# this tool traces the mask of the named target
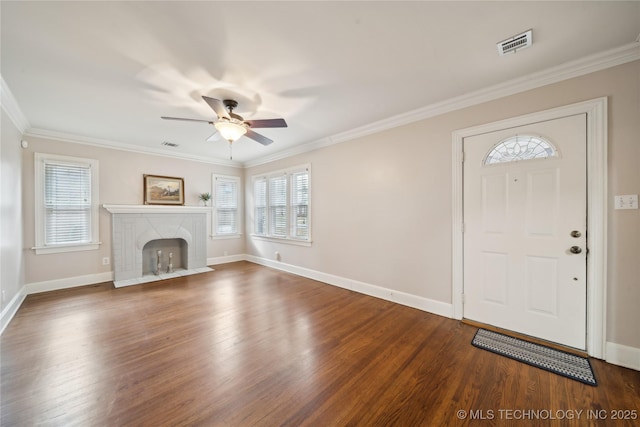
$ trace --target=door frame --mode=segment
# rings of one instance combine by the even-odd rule
[[[607,278],[607,148],[608,144],[607,107],[607,96],[595,99],[458,130],[452,133],[452,155],[453,165],[452,188],[452,263],[452,294],[453,318],[462,319],[464,315],[463,296],[464,285],[463,232],[463,158],[463,144],[464,138],[495,131],[580,114],[586,114],[587,184],[587,246],[588,250],[587,263],[587,296],[586,345],[589,356],[605,359],[606,330]]]

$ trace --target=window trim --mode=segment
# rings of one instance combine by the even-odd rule
[[[242,203],[241,205],[242,182],[241,178],[237,176],[217,174],[212,174],[212,221],[211,236],[213,240],[234,239],[242,238],[243,233],[243,229],[241,221],[242,217]],[[236,202],[237,206],[236,213],[236,233],[231,233],[217,234],[217,227],[216,182],[217,179],[221,179],[235,181],[237,190],[236,196],[237,198]]]
[[[34,188],[35,204],[34,202],[35,218],[35,247],[32,248],[37,255],[56,253],[94,250],[98,249],[101,244],[99,240],[99,162],[95,159],[82,158],[76,157],[42,153],[34,153],[34,173],[35,177]],[[91,172],[91,241],[83,243],[45,244],[45,222],[46,216],[45,211],[44,196],[45,164],[50,163],[90,166]]]
[[[312,246],[312,185],[312,175],[311,164],[304,164],[288,168],[255,175],[251,177],[251,184],[252,194],[251,198],[253,214],[251,224],[251,231],[250,235],[252,239],[303,246]],[[308,235],[306,239],[292,237],[293,226],[291,223],[291,215],[292,203],[291,198],[292,184],[291,177],[295,174],[305,170],[309,174],[308,205]],[[270,205],[269,201],[270,183],[270,179],[283,176],[286,176],[287,200],[286,204],[287,208],[287,212],[286,216],[287,220],[287,233],[286,237],[276,236],[270,234]],[[257,234],[255,231],[255,211],[256,207],[255,190],[255,182],[262,179],[266,180],[267,201],[266,206],[266,223],[265,234]]]

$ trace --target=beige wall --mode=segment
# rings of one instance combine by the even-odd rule
[[[23,224],[22,208],[21,151],[21,134],[2,109],[1,118],[0,176],[0,285],[4,298],[0,298],[0,310],[4,310],[21,289],[24,283],[24,274],[22,232]]]
[[[23,171],[24,235],[25,255],[25,283],[28,284],[107,272],[112,270],[112,265],[102,266],[102,257],[111,257],[111,214],[101,207],[99,221],[101,246],[98,250],[77,252],[37,255],[30,249],[35,243],[34,216],[34,152],[65,155],[97,159],[99,163],[99,204],[143,204],[143,174],[150,174],[181,177],[185,180],[185,205],[199,205],[198,194],[204,192],[211,192],[212,174],[220,174],[242,176],[243,170],[236,168],[219,166],[206,163],[102,148],[98,147],[31,137],[25,137],[29,142],[29,148],[22,152]],[[244,239],[234,239],[214,240],[209,238],[207,248],[207,258],[221,257],[226,253],[230,256],[245,253]],[[211,223],[207,228],[210,236]]]
[[[197,205],[197,193],[210,190],[212,173],[244,176],[247,202],[251,199],[251,175],[305,163],[312,163],[312,186],[313,246],[305,247],[245,239],[208,241],[208,258],[246,253],[271,260],[277,250],[282,262],[446,303],[451,303],[452,280],[451,229],[451,133],[455,130],[603,96],[609,98],[609,208],[607,341],[640,349],[640,336],[637,332],[640,316],[637,306],[640,301],[640,211],[616,211],[611,208],[614,194],[640,194],[640,119],[640,61],[628,64],[442,115],[390,130],[282,160],[244,170],[196,162],[30,137],[28,150],[19,149],[20,133],[2,113],[2,191],[0,195],[2,231],[2,289],[7,291],[7,302],[26,284],[107,272],[112,268],[101,264],[102,257],[110,256],[110,215],[102,209],[100,216],[100,238],[104,244],[96,251],[41,255],[37,256],[29,249],[34,245],[33,186],[33,152],[40,152],[95,158],[100,161],[100,204],[140,204],[142,200],[142,175],[146,173],[185,177],[186,204]],[[246,220],[251,221],[251,209],[246,209]],[[400,221],[392,222],[399,210]]]
[[[609,208],[607,341],[640,349],[640,335],[637,331],[640,315],[637,306],[640,302],[640,211],[616,211],[612,209],[613,194],[640,194],[640,60],[628,64],[460,110],[376,134],[271,163],[250,168],[245,171],[247,210],[247,224],[251,221],[251,176],[307,162],[312,164],[312,248],[247,239],[247,254],[274,260],[274,252],[278,251],[283,262],[451,304],[452,280],[451,227],[452,205],[452,131],[464,128],[604,96],[608,96],[609,146]],[[393,222],[398,211],[400,221]]]

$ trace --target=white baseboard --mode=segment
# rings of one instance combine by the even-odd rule
[[[237,255],[232,255],[219,257],[207,258],[207,265],[209,266],[213,265],[222,264],[247,260],[247,256],[244,254],[239,254]]]
[[[378,286],[310,269],[250,255],[240,254],[228,256],[208,258],[207,265],[214,265],[242,261],[248,261],[322,282],[424,311],[453,319],[453,304],[446,303]],[[13,318],[27,295],[106,282],[113,280],[113,272],[100,273],[26,284],[12,299],[0,314],[0,335],[4,332],[5,328]],[[612,364],[640,371],[640,349],[610,342],[606,342],[606,361]]]
[[[452,318],[453,314],[453,308],[452,304],[442,302],[394,290],[322,272],[250,255],[246,255],[246,260],[251,262],[312,279],[367,295],[393,302],[445,317]]]
[[[334,275],[289,264],[274,261],[250,255],[240,254],[228,256],[208,258],[207,265],[214,265],[242,261],[248,261],[308,278],[357,292],[446,317],[451,318],[453,314],[453,309],[451,304],[429,299],[390,289]],[[7,325],[27,295],[94,284],[113,280],[113,272],[100,273],[31,283],[24,286],[22,290],[2,312],[2,329]]]
[[[606,356],[605,360],[609,363],[620,366],[640,371],[640,348],[636,348],[610,342],[606,342]]]
[[[106,272],[80,276],[30,283],[25,285],[27,289],[26,294],[31,294],[76,287],[112,281],[114,280],[114,275],[111,270],[110,272]],[[214,265],[247,260],[245,254],[234,255],[221,257],[207,258],[207,265]]]
[[[114,277],[113,272],[106,272],[80,276],[71,277],[46,281],[30,283],[25,285],[27,294],[32,294],[56,290],[76,287],[106,282],[113,281]]]
[[[15,296],[11,300],[8,305],[4,308],[0,314],[0,335],[3,333],[6,327],[13,318],[21,305],[25,299],[27,295],[26,287],[24,285]]]

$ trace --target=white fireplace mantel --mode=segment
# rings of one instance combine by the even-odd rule
[[[112,214],[112,249],[114,273],[114,285],[117,287],[143,283],[149,281],[147,276],[143,275],[144,246],[150,241],[166,239],[182,239],[186,244],[186,270],[200,272],[209,270],[206,265],[207,259],[207,219],[211,212],[211,208],[198,206],[134,205],[115,205],[103,204],[104,208]],[[159,273],[155,277],[163,277]]]
[[[211,208],[204,206],[187,206],[165,205],[126,205],[104,204],[102,206],[108,211],[113,214],[142,213],[205,213],[210,212]]]

